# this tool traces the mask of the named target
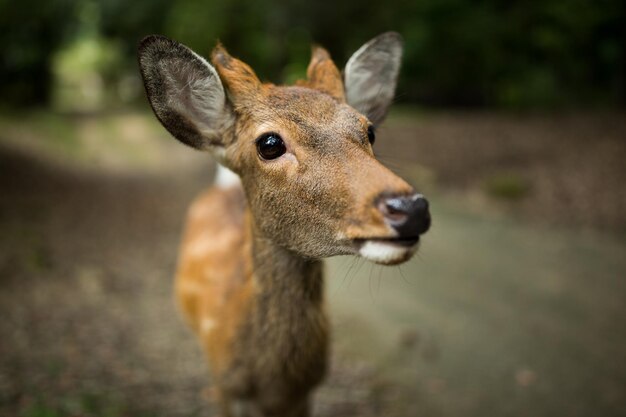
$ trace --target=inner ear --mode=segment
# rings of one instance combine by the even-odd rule
[[[394,96],[402,57],[402,37],[396,32],[386,32],[369,41],[353,54],[345,66],[344,76],[347,102],[358,111],[367,116],[374,125],[380,124],[384,119]]]
[[[341,101],[345,101],[344,87],[340,72],[332,60],[328,52],[324,48],[317,46],[313,46],[311,60],[307,70],[307,80],[306,85],[312,88],[325,92]]]
[[[202,58],[184,45],[164,37],[154,35],[144,38],[139,46],[139,64],[148,98],[155,115],[167,130],[180,141],[197,149],[211,149],[224,146],[222,137],[232,122],[232,117],[229,111],[223,86],[215,69]]]

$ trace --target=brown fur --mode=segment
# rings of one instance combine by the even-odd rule
[[[340,73],[327,51],[323,47],[315,46],[312,50],[312,55],[310,63],[307,70],[307,80],[300,81],[296,84],[305,86],[322,91],[339,100],[345,103],[345,98],[344,89]]]
[[[222,162],[241,177],[242,187],[214,188],[201,195],[191,206],[181,247],[176,282],[176,293],[185,317],[202,342],[210,365],[223,415],[298,417],[309,415],[309,392],[322,380],[327,367],[328,323],[324,309],[321,258],[342,254],[357,254],[360,242],[365,239],[391,238],[396,235],[377,207],[377,199],[384,194],[411,195],[415,190],[375,159],[367,134],[370,121],[346,103],[341,75],[325,50],[315,47],[308,71],[308,80],[296,86],[278,86],[262,84],[249,66],[230,56],[220,44],[211,57],[226,92],[225,116],[228,120],[221,133]],[[255,139],[268,131],[280,135],[286,144],[287,154],[272,161],[262,160],[257,153]],[[170,111],[167,102],[151,103],[156,111]],[[148,94],[168,85],[147,86]]]

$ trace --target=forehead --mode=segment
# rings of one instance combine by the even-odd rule
[[[263,104],[259,110],[261,121],[270,126],[274,124],[299,133],[312,141],[318,140],[328,136],[347,135],[353,135],[357,132],[361,132],[367,128],[368,122],[366,118],[352,108],[327,94],[307,87],[288,86],[286,87],[270,87]]]

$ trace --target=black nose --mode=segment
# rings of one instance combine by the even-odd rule
[[[379,203],[379,208],[385,217],[386,221],[396,230],[400,238],[414,238],[426,232],[429,228],[431,223],[431,219],[429,211],[429,202],[420,194],[415,194],[410,196],[394,196],[382,198]]]

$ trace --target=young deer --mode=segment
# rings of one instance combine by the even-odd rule
[[[230,56],[220,44],[212,53],[213,66],[185,46],[161,36],[148,36],[139,46],[140,67],[150,104],[163,126],[181,142],[212,154],[220,164],[215,186],[200,196],[191,206],[181,249],[176,281],[177,297],[187,320],[200,339],[207,355],[223,416],[308,416],[310,391],[321,381],[327,368],[328,324],[324,309],[321,258],[352,253],[380,264],[391,265],[407,261],[415,252],[420,237],[431,225],[427,201],[403,180],[377,162],[372,149],[375,127],[382,121],[393,98],[402,52],[402,41],[397,33],[385,33],[365,44],[350,58],[342,75],[324,49],[315,47],[305,80],[289,87],[262,83],[248,65]]]

